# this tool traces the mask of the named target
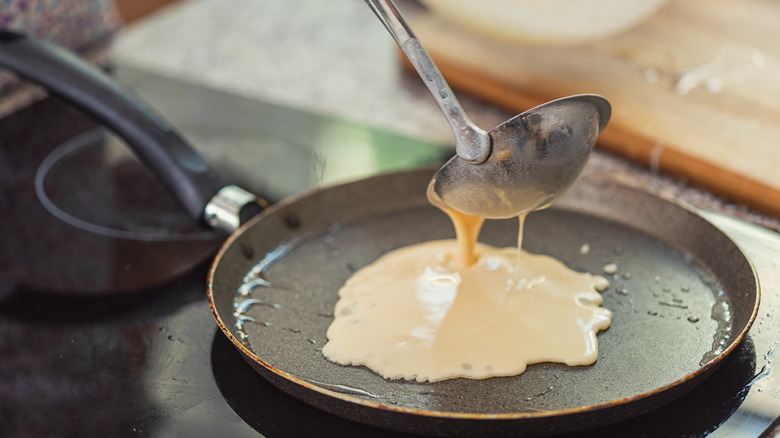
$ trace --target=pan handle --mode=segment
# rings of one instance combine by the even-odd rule
[[[231,232],[247,219],[261,211],[268,203],[240,188],[226,183],[184,139],[161,117],[131,92],[105,73],[76,55],[54,44],[11,31],[0,30],[0,65],[64,98],[110,128],[126,141],[143,163],[150,169],[190,216],[201,224]]]

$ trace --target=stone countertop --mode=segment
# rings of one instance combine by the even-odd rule
[[[452,144],[452,133],[435,103],[419,79],[400,65],[395,43],[364,2],[355,0],[331,0],[324,2],[300,0],[270,1],[244,0],[187,0],[124,28],[115,42],[114,55],[117,62],[183,80],[256,99],[331,115],[430,141]],[[598,150],[587,165],[586,172],[608,176],[661,195],[676,198],[701,209],[716,211],[780,231],[780,221],[727,202],[706,192],[636,166]],[[460,92],[459,97],[466,111],[478,125],[489,128],[514,115]],[[413,14],[418,5],[403,0],[398,7],[406,14]]]

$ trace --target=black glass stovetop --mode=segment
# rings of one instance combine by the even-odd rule
[[[206,300],[206,278],[209,260],[224,236],[194,228],[113,137],[94,123],[55,98],[49,98],[0,121],[0,224],[3,230],[0,261],[0,436],[7,437],[204,437],[405,436],[342,419],[308,406],[271,385],[250,367],[217,328]],[[149,99],[191,138],[212,163],[247,187],[276,199],[322,184],[398,168],[437,163],[449,154],[447,150],[368,128],[219,93],[137,71],[122,70],[119,77],[158,100]],[[593,431],[583,431],[569,436],[645,436],[649,437],[760,436],[778,415],[771,408],[762,414],[754,385],[758,380],[769,381],[775,341],[762,338],[778,335],[766,331],[752,334],[711,377],[678,400],[642,416]],[[264,176],[246,165],[246,154],[261,154],[255,160],[270,163]],[[330,161],[345,156],[356,160],[351,168]],[[78,234],[87,232],[101,236],[84,243]],[[257,119],[271,117],[285,121],[259,125]]]

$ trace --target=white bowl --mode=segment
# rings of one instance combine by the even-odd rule
[[[669,0],[420,0],[434,13],[475,31],[495,38],[525,44],[548,45],[575,45],[602,39],[628,29],[652,15]]]

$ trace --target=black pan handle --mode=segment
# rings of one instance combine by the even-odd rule
[[[183,138],[166,121],[131,92],[101,70],[65,49],[54,44],[11,31],[0,30],[0,65],[64,98],[110,128],[126,141],[143,163],[151,170],[191,217],[202,224],[231,231],[243,220],[225,218],[223,207],[233,208],[244,220],[262,210],[263,201],[241,189],[227,184]],[[228,199],[219,199],[225,194]]]

